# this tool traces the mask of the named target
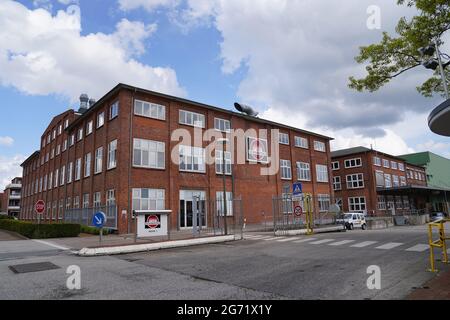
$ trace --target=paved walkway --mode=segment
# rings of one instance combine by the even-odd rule
[[[423,285],[422,288],[415,289],[407,298],[409,300],[450,300],[450,266],[442,266],[438,266],[442,271],[434,278]]]
[[[15,233],[3,230],[0,230],[0,241],[11,241],[20,240],[24,240],[25,238]]]

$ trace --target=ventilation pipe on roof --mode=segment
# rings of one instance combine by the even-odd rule
[[[234,105],[236,109],[237,110],[242,113],[244,113],[248,115],[249,116],[253,117],[257,117],[258,116],[258,112],[257,112],[251,107],[250,106],[238,103],[235,103]]]
[[[80,107],[78,112],[81,113],[83,113],[87,111],[89,107],[89,98],[87,94],[81,94],[80,99]]]
[[[89,100],[89,108],[93,106],[96,102],[96,100],[92,98],[90,99]]]

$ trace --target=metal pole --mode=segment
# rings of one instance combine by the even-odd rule
[[[449,90],[447,85],[447,81],[445,75],[444,67],[443,66],[439,48],[438,39],[437,37],[435,40],[435,41],[437,56],[439,64],[441,76],[442,78],[444,89],[446,96],[447,100],[448,99],[450,98],[449,94]]]
[[[227,140],[223,139],[222,162],[222,167],[223,173],[222,171],[223,181],[223,190],[224,210],[224,227],[225,235],[228,235],[227,222],[227,206],[226,187],[226,174],[225,157],[226,141]]]

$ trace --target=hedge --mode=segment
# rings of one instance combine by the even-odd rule
[[[15,220],[14,217],[6,215],[0,215],[0,220]]]
[[[81,231],[81,228],[79,224],[38,224],[29,222],[12,220],[4,219],[0,219],[0,229],[6,230],[18,233],[28,238],[35,239],[57,238],[72,237],[78,237]]]
[[[81,233],[89,234],[94,235],[99,235],[100,233],[100,229],[95,227],[88,226],[82,225],[81,228]],[[103,235],[107,235],[113,232],[112,231],[112,230],[107,229],[103,229]]]

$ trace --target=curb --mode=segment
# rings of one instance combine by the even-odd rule
[[[77,253],[79,256],[88,257],[111,255],[115,255],[124,254],[144,252],[153,251],[164,249],[192,246],[198,245],[220,243],[224,242],[228,242],[236,240],[234,235],[230,235],[226,236],[223,236],[193,239],[172,241],[156,243],[136,245],[120,246],[115,247],[93,248],[83,248]]]
[[[298,230],[275,231],[275,236],[291,236],[302,235],[306,235],[307,231],[306,229],[300,229]],[[329,227],[317,229],[314,229],[314,234],[321,233],[333,232],[340,231],[344,231],[343,226],[336,226],[332,227]]]

